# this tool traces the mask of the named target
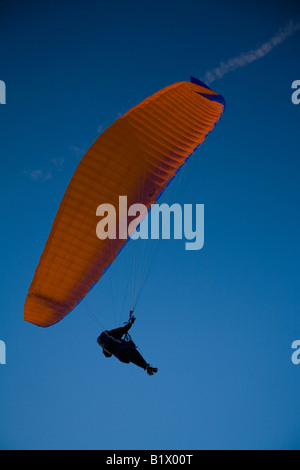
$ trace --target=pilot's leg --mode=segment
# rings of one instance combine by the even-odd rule
[[[138,351],[136,350],[134,354],[131,359],[131,362],[140,367],[146,370],[148,366],[147,362],[144,359]]]

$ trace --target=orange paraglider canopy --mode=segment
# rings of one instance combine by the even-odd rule
[[[44,327],[49,326],[59,321],[74,308],[100,278],[116,257],[122,247],[127,239],[101,240],[96,236],[96,227],[97,223],[96,210],[100,203],[108,203],[118,207],[120,195],[127,195],[129,205],[140,202],[148,208],[152,205],[185,161],[205,139],[222,115],[225,105],[223,98],[196,79],[190,82],[179,82],[160,90],[131,109],[101,134],[84,156],[72,178],[60,205],[26,299],[24,316],[25,320]]]

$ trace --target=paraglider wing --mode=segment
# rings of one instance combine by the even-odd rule
[[[148,209],[155,201],[186,160],[205,139],[222,115],[225,104],[222,97],[197,80],[193,78],[191,82],[179,82],[158,91],[130,110],[116,121],[100,135],[84,156],[74,174],[62,200],[27,296],[24,315],[25,320],[44,327],[49,326],[59,321],[81,301],[113,261],[127,239],[101,240],[96,236],[96,210],[100,203],[108,203],[118,207],[120,194],[128,197],[128,206],[137,203],[144,204]]]

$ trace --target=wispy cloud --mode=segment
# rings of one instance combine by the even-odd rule
[[[50,171],[45,172],[44,170],[36,169],[31,171],[25,170],[22,172],[32,181],[45,181],[51,179],[52,179],[52,172]]]
[[[44,165],[39,168],[36,168],[32,170],[23,170],[23,174],[30,180],[35,182],[40,181],[46,181],[52,179],[59,173],[65,170],[68,162],[68,158],[62,157],[53,157],[48,163]],[[86,151],[75,146],[70,146],[69,149],[75,155],[77,159],[81,158]]]
[[[205,76],[201,79],[207,84],[210,84],[216,80],[221,78],[225,75],[238,69],[246,66],[251,63],[255,62],[257,60],[262,58],[268,54],[276,47],[282,43],[296,32],[300,30],[300,22],[296,23],[294,21],[290,21],[290,23],[285,28],[281,28],[276,35],[256,49],[241,54],[224,62],[221,62],[218,67],[210,71],[206,72]]]
[[[51,162],[58,171],[62,171],[64,166],[65,160],[64,156],[59,158],[55,158],[51,159]]]
[[[23,174],[30,180],[33,181],[45,181],[49,180],[53,178],[53,171],[57,171],[61,172],[62,171],[64,166],[65,158],[61,157],[59,158],[55,158],[51,159],[47,167],[46,168],[44,167],[39,169],[29,170],[23,170]]]
[[[77,159],[81,158],[84,155],[85,151],[85,150],[73,145],[72,146],[71,144],[70,149],[75,155]]]

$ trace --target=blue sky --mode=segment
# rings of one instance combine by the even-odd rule
[[[300,12],[296,2],[175,1],[129,2],[114,1],[30,2],[1,2],[1,24],[0,79],[6,82],[8,104],[0,106],[1,198],[1,290],[0,339],[6,343],[7,365],[0,365],[0,449],[300,449],[299,403],[300,371],[291,361],[291,343],[300,338],[299,253],[299,137],[300,107],[291,103],[291,83],[300,78],[299,31]],[[225,74],[210,85],[226,98],[227,109],[218,126],[189,163],[179,184],[172,186],[166,196],[169,202],[205,204],[205,247],[198,252],[184,251],[184,241],[161,241],[136,309],[137,320],[132,335],[147,360],[160,369],[154,378],[134,366],[105,359],[95,342],[102,326],[109,328],[127,319],[122,309],[126,302],[128,270],[132,264],[134,246],[132,241],[100,282],[72,314],[52,328],[42,329],[23,322],[23,306],[31,280],[65,189],[85,151],[108,125],[142,99],[167,85],[194,76],[200,78],[238,57],[240,67],[225,67]],[[248,52],[258,52],[263,44],[269,45],[259,59],[247,62]],[[291,22],[296,30],[282,41],[274,41]],[[87,313],[93,311],[98,321],[94,322]]]

